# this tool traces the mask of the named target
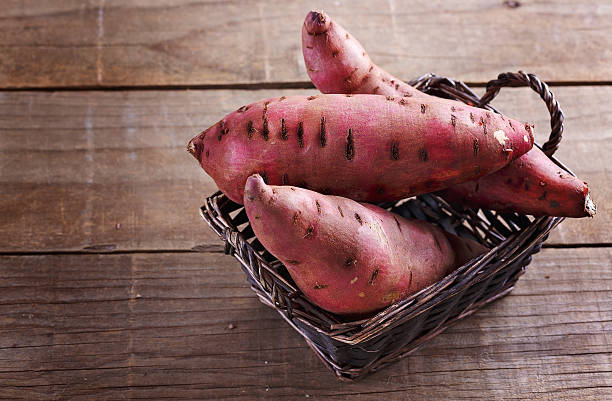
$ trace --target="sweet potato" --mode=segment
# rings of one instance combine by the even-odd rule
[[[268,186],[260,176],[254,175],[247,179],[244,200],[245,208],[254,232],[266,249],[284,263],[295,282],[308,299],[325,310],[340,314],[359,314],[373,312],[404,298],[438,281],[458,267],[488,250],[478,243],[456,237],[429,223],[407,219],[370,204],[362,204],[346,198],[319,194],[313,191],[289,186]],[[459,254],[454,251],[449,238],[458,245]]]
[[[482,207],[504,212],[515,212],[539,216],[543,215],[573,217],[593,216],[596,210],[590,196],[588,187],[586,183],[567,173],[555,164],[539,149],[535,148],[502,169],[490,175],[485,176],[478,179],[455,185],[439,192],[444,199],[472,207]]]
[[[501,170],[479,179],[450,187],[440,193],[447,200],[462,203],[466,206],[487,208],[499,211],[515,211],[523,214],[574,217],[594,216],[595,206],[590,197],[588,185],[577,178],[563,172],[538,148],[534,147],[528,153],[513,161]],[[303,54],[311,80],[322,93],[383,93],[390,96],[399,96],[420,94],[425,99],[431,96],[424,94],[391,75],[373,63],[361,45],[348,33],[325,13],[312,11],[305,18],[302,31]]]
[[[360,43],[341,26],[333,21],[328,15],[322,12],[311,11],[306,17],[302,29],[302,48],[307,71],[312,81],[319,90],[324,93],[346,93],[377,94],[389,96],[423,96],[423,93],[383,70],[373,63]]]
[[[400,199],[417,194],[434,191],[495,171],[530,149],[533,141],[530,127],[497,114],[443,99],[396,98],[373,95],[321,95],[286,97],[266,99],[240,108],[191,140],[188,149],[225,194],[235,202],[241,202],[246,178],[255,172],[265,176],[271,185],[291,184],[326,193],[348,197],[355,200],[376,202]]]

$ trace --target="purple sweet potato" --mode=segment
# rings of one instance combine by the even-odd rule
[[[328,15],[322,12],[311,11],[307,16],[302,27],[302,48],[307,71],[312,81],[319,90],[324,93],[346,93],[377,94],[389,96],[412,96],[421,97],[423,93],[383,70],[373,63],[361,44],[341,26],[333,21]]]
[[[538,148],[534,147],[527,153],[500,170],[477,180],[471,181],[450,187],[440,193],[446,200],[463,203],[465,206],[486,208],[504,212],[515,211],[523,214],[574,217],[594,216],[595,206],[590,197],[587,184],[563,172]],[[309,76],[317,88],[324,93],[382,93],[389,96],[420,96],[425,99],[432,97],[417,90],[394,77],[373,63],[361,45],[348,33],[325,13],[312,11],[305,18],[302,33],[303,53]]]
[[[400,199],[414,195],[434,191],[487,174],[501,168],[530,149],[534,141],[530,127],[494,113],[443,99],[396,98],[373,95],[320,95],[270,98],[240,108],[191,140],[187,148],[224,193],[235,202],[241,203],[247,176],[258,172],[272,185],[289,184],[360,201],[376,202]]]
[[[593,216],[596,211],[595,205],[591,199],[588,187],[586,183],[567,173],[555,164],[539,149],[535,148],[495,173],[442,190],[439,194],[445,199],[466,206],[487,208],[503,212],[515,212],[539,216],[545,215],[554,216],[577,217]]]
[[[295,282],[308,299],[325,310],[339,314],[362,314],[376,311],[433,284],[470,260],[488,250],[476,242],[454,236],[429,223],[407,219],[370,204],[362,204],[346,198],[321,194],[310,190],[288,186],[268,186],[259,175],[248,177],[244,198],[244,204],[253,230],[266,249],[284,263]]]

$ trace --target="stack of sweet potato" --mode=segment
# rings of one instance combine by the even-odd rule
[[[266,249],[284,263],[296,284],[309,299],[322,308],[337,314],[363,314],[379,310],[432,284],[473,258],[487,251],[482,245],[453,235],[425,222],[406,219],[373,205],[434,191],[449,202],[507,212],[512,211],[524,214],[575,217],[591,216],[596,212],[586,183],[564,172],[534,145],[533,126],[492,112],[424,94],[384,71],[372,62],[359,42],[324,13],[310,11],[305,20],[302,32],[303,53],[310,78],[323,95],[269,98],[241,107],[195,137],[188,143],[188,150],[231,200],[244,204],[253,230]]]

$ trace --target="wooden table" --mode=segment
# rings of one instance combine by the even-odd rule
[[[610,175],[612,147],[612,8],[609,2],[581,0],[555,4],[530,0],[508,1],[271,1],[118,0],[6,1],[0,7],[0,354],[0,399],[307,399],[410,400],[479,399],[594,400],[612,399],[612,225]],[[567,220],[555,231],[511,294],[461,322],[403,361],[352,384],[338,382],[301,339],[274,311],[259,303],[234,259],[222,253],[221,243],[198,216],[198,206],[216,187],[184,150],[188,139],[236,107],[267,96],[317,93],[308,80],[301,54],[300,29],[306,12],[316,7],[325,9],[363,43],[377,64],[406,80],[430,71],[463,80],[480,89],[500,72],[524,70],[550,82],[567,116],[565,135],[557,156],[589,183],[600,210],[594,219]],[[546,138],[548,120],[544,104],[528,89],[507,89],[494,104],[508,115],[535,122],[540,142]]]

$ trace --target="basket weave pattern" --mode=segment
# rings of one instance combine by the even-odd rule
[[[512,213],[498,213],[488,210],[456,208],[435,195],[427,194],[406,200],[379,205],[402,216],[431,222],[454,234],[475,240],[490,248],[489,252],[469,262],[437,283],[367,319],[349,320],[322,310],[305,298],[295,285],[282,263],[265,250],[252,231],[244,208],[218,192],[207,198],[201,209],[202,217],[225,243],[225,252],[235,257],[240,263],[253,289],[263,303],[273,308],[304,337],[306,341],[321,359],[341,380],[354,380],[409,354],[459,320],[473,313],[488,303],[508,294],[531,260],[531,255],[538,252],[549,233],[564,218],[552,217],[533,217]],[[422,91],[434,95],[454,99],[496,112],[489,104],[504,86],[528,86],[538,93],[547,106],[551,116],[551,136],[541,149],[561,168],[572,174],[569,170],[552,157],[560,141],[563,129],[563,113],[548,86],[533,75],[520,72],[499,74],[498,79],[489,82],[484,96],[480,99],[464,83],[430,74],[421,77],[408,83]]]

